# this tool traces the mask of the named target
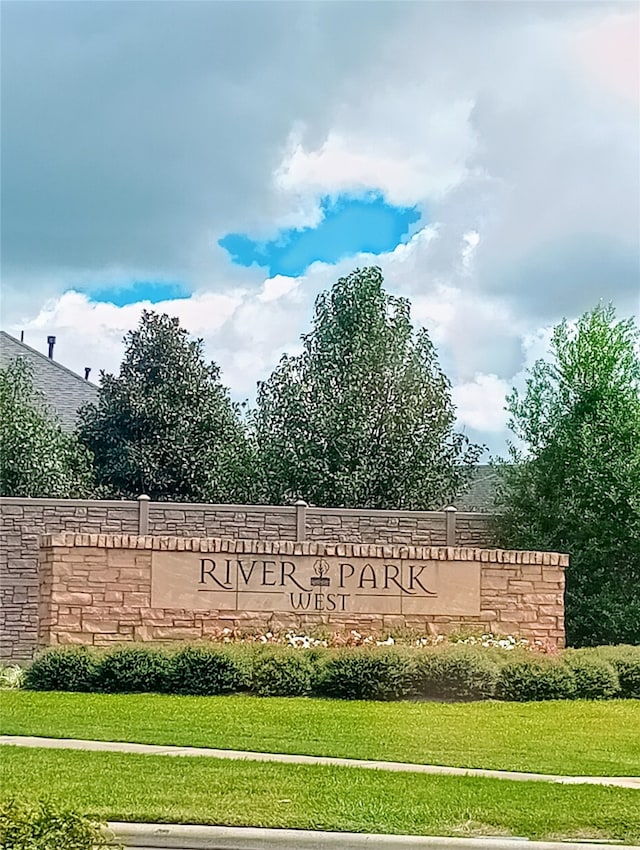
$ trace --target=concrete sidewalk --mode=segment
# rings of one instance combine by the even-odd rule
[[[310,765],[325,765],[438,775],[474,776],[515,781],[542,781],[568,785],[583,784],[615,786],[640,790],[640,777],[563,776],[559,775],[467,768],[382,761],[253,752],[195,747],[181,747],[119,742],[111,742],[71,739],[2,735],[0,739],[0,745],[6,745],[41,748],[64,749],[172,756],[190,756]]]
[[[129,850],[230,850],[372,850],[377,847],[383,850],[523,850],[523,846],[535,850],[594,850],[598,848],[619,848],[624,846],[624,850],[640,850],[638,847],[602,842],[541,842],[518,838],[489,837],[485,838],[457,838],[377,834],[362,834],[283,829],[132,823],[110,823],[109,828],[114,840],[120,842]]]

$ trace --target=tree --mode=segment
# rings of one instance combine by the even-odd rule
[[[439,507],[450,502],[463,487],[481,449],[453,430],[454,415],[449,382],[438,365],[435,349],[425,329],[415,334],[410,319],[410,304],[406,299],[393,297],[384,291],[381,269],[374,267],[355,271],[317,299],[312,331],[303,337],[303,352],[298,356],[284,356],[268,380],[259,385],[253,424],[264,498],[280,502],[302,497],[316,504],[348,507],[421,509]]]
[[[143,493],[156,500],[199,501],[232,501],[245,494],[248,479],[249,449],[237,408],[230,401],[227,391],[220,382],[218,365],[204,362],[202,340],[192,341],[176,318],[144,311],[138,328],[125,336],[125,354],[118,376],[102,373],[97,403],[85,406],[80,412],[80,438],[94,454],[96,481],[110,496],[131,498]]]
[[[23,358],[17,358],[0,371],[0,490],[2,496],[65,498],[84,497],[91,493],[91,456],[79,442],[75,434],[64,431],[59,420],[47,407],[43,395],[34,388],[31,367]]]
[[[633,320],[616,320],[614,307],[600,306],[582,316],[573,327],[564,321],[553,330],[550,361],[540,360],[531,368],[523,397],[514,390],[507,398],[507,408],[511,416],[510,427],[523,446],[509,446],[509,462],[499,465],[501,484],[498,494],[498,537],[500,544],[514,548],[555,550],[571,554],[566,577],[566,626],[568,643],[578,645],[618,642],[640,642],[640,361],[638,355],[640,336]]]

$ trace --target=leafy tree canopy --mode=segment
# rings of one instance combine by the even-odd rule
[[[218,365],[204,362],[202,340],[193,341],[175,318],[145,310],[137,329],[125,335],[126,350],[118,376],[102,373],[97,404],[86,405],[80,412],[80,437],[94,454],[96,479],[103,491],[113,496],[134,498],[143,492],[155,500],[202,501],[233,501],[246,496],[249,452],[238,412],[221,383]]]
[[[470,469],[482,451],[453,429],[455,414],[448,380],[439,367],[436,352],[425,329],[415,333],[411,323],[409,301],[385,293],[381,269],[374,267],[354,271],[317,298],[312,331],[303,337],[303,352],[298,356],[285,356],[267,381],[259,385],[257,403],[253,418],[263,497],[276,503],[302,497],[315,504],[351,507],[420,509],[441,507],[451,501],[465,485]]]
[[[43,395],[33,387],[31,366],[22,358],[18,358],[0,370],[0,491],[2,496],[66,498],[87,497],[91,492],[91,470],[90,455],[79,442],[75,434],[64,431],[59,420],[47,407]]]
[[[509,446],[510,463],[499,465],[502,483],[498,495],[498,532],[500,544],[516,548],[534,548],[567,552],[572,556],[567,574],[566,609],[567,638],[570,644],[593,644],[613,642],[640,642],[640,335],[633,320],[617,320],[613,306],[600,306],[582,316],[574,326],[564,321],[554,329],[549,360],[539,360],[531,369],[524,394],[513,391],[507,400],[511,428],[520,443]]]

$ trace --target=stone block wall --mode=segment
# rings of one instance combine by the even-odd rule
[[[491,515],[456,511],[449,514],[454,539],[449,541],[447,533],[447,511],[428,512],[410,511],[371,511],[365,510],[307,507],[306,512],[306,538],[312,540],[325,540],[345,542],[375,543],[421,546],[443,546],[453,544],[463,546],[486,546],[491,542],[490,527]]]
[[[379,546],[355,544],[327,544],[311,542],[228,540],[163,536],[63,534],[43,537],[41,555],[41,599],[39,645],[79,644],[106,645],[122,642],[206,639],[226,628],[253,631],[257,629],[277,631],[288,628],[305,629],[322,624],[329,628],[357,628],[382,631],[402,626],[426,633],[440,634],[462,629],[515,634],[555,646],[564,646],[564,571],[569,557],[557,553],[521,552],[458,547]],[[152,602],[152,563],[154,552],[240,553],[244,555],[307,556],[382,559],[415,559],[419,561],[451,563],[461,561],[479,571],[480,602],[477,615],[401,615],[367,614],[286,612],[153,607]]]
[[[432,512],[353,510],[299,506],[227,505],[140,502],[5,498],[0,502],[0,659],[21,660],[30,658],[36,646],[38,626],[38,550],[40,535],[63,532],[122,534],[139,532],[162,535],[293,540],[303,539],[343,542],[441,546],[454,543],[465,546],[491,545],[490,518],[488,514]]]
[[[222,536],[230,538],[249,537],[257,539],[277,539],[294,540],[296,536],[296,514],[294,506],[260,506],[154,503],[149,504],[149,531],[154,534],[184,536]]]
[[[310,508],[306,510],[307,540],[410,545],[446,545],[446,532],[443,512],[385,511],[372,511],[344,509]]]
[[[131,502],[30,499],[14,499],[6,498],[0,505],[0,658],[7,660],[22,660],[31,657],[36,644],[38,625],[38,561],[40,537],[43,533],[74,532],[136,533],[138,529],[138,505]]]

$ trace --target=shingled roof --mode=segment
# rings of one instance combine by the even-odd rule
[[[494,501],[498,480],[498,475],[490,465],[478,465],[474,470],[468,490],[452,503],[459,511],[482,512],[491,513],[495,511]]]
[[[78,409],[85,403],[97,401],[97,386],[40,352],[3,331],[0,331],[0,367],[4,367],[17,358],[22,358],[32,366],[34,387],[42,393],[48,406],[58,415],[64,428],[70,430],[74,427]]]

